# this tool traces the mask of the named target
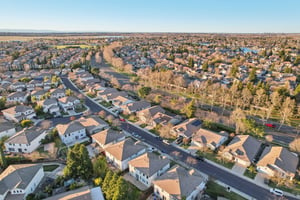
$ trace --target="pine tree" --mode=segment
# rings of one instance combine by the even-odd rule
[[[0,146],[0,164],[3,169],[5,169],[7,166],[7,161],[5,156],[3,150],[2,146]]]
[[[113,174],[112,171],[108,171],[105,177],[103,182],[102,187],[103,192],[105,195],[106,196],[108,191],[109,191],[110,186],[110,182],[112,178]],[[107,200],[107,197],[106,198]]]
[[[118,177],[117,173],[113,173],[113,175],[109,183],[109,189],[107,190],[106,197],[107,200],[111,200],[112,199],[117,188],[117,182],[119,177]]]
[[[117,181],[115,190],[114,195],[112,199],[113,200],[122,200],[129,199],[128,195],[127,194],[128,189],[126,184],[122,177],[120,176]]]

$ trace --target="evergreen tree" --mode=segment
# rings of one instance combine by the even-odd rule
[[[7,162],[6,158],[4,154],[2,146],[0,146],[0,164],[3,169],[5,169],[7,166],[8,165]]]
[[[208,62],[204,62],[202,66],[202,70],[206,72],[208,71]]]
[[[111,200],[112,199],[117,188],[117,182],[119,177],[118,177],[117,173],[113,173],[113,175],[109,183],[109,187],[106,194],[106,198],[107,200]]]
[[[188,61],[188,66],[191,68],[195,67],[194,66],[194,61],[192,57],[190,57]]]
[[[191,101],[187,104],[186,105],[183,109],[182,112],[185,113],[188,118],[190,118],[194,116],[196,109],[194,100]]]
[[[109,170],[106,175],[103,182],[102,186],[102,190],[105,196],[106,196],[108,191],[109,191],[110,186],[110,182],[112,178],[113,174],[112,171]]]
[[[93,170],[92,163],[89,157],[88,152],[86,148],[83,144],[76,144],[68,151],[67,158],[67,164],[65,169],[64,170],[64,175],[67,177],[74,178],[78,178],[78,177],[82,178],[86,180],[90,178],[92,176]]]
[[[129,199],[129,194],[127,193],[128,189],[127,185],[121,176],[120,176],[117,181],[115,190],[114,195],[112,199],[113,200],[122,200]]]

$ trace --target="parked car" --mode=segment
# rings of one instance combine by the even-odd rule
[[[123,118],[118,119],[123,122],[125,122],[125,119]]]
[[[264,125],[271,128],[275,128],[277,126],[275,124],[267,123]]]
[[[270,191],[271,193],[276,195],[277,196],[283,196],[283,191],[276,188],[271,188]]]

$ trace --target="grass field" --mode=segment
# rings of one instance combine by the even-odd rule
[[[43,166],[44,171],[49,172],[53,171],[60,166],[58,165],[52,164],[54,165],[47,165]]]

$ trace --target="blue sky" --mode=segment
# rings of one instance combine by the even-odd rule
[[[287,32],[300,33],[300,0],[195,0],[0,0],[0,29],[27,29],[46,30],[69,31],[106,31],[129,32],[239,32],[243,33],[252,32],[260,33],[267,32]]]

